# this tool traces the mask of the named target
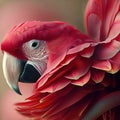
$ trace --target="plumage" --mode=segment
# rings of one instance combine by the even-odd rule
[[[114,3],[112,0],[104,2],[104,0],[89,0],[87,6],[85,16],[85,22],[87,30],[89,35],[85,35],[75,28],[67,23],[58,21],[46,22],[36,21],[26,22],[14,27],[6,36],[1,44],[1,48],[4,54],[8,54],[12,57],[31,65],[40,73],[40,77],[35,81],[35,85],[33,89],[33,94],[22,103],[16,103],[17,111],[24,115],[37,120],[86,120],[101,119],[107,120],[107,115],[111,117],[111,120],[117,120],[116,115],[118,118],[117,109],[114,109],[114,107],[118,107],[118,112],[120,103],[117,99],[120,99],[120,84],[119,80],[120,74],[120,64],[119,60],[120,56],[120,45],[119,32],[115,30],[117,28],[116,24],[120,25],[118,18],[116,19],[119,10],[118,8],[119,0],[114,0]],[[20,94],[19,86],[16,84],[17,89],[12,88],[19,91]],[[106,109],[101,104],[105,101]],[[97,24],[96,27],[92,27],[94,22]],[[16,80],[18,83],[20,77]],[[112,112],[114,112],[114,116],[112,116]],[[13,83],[9,80],[11,85]],[[112,5],[115,9],[111,8]],[[105,8],[106,12],[103,12]],[[8,62],[4,62],[5,65]],[[110,113],[106,111],[112,111]],[[94,111],[97,109],[98,112]],[[22,80],[25,82],[27,80]],[[114,96],[116,98],[113,100]],[[14,74],[13,72],[10,74]]]

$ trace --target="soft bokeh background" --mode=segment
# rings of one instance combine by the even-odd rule
[[[0,0],[0,42],[1,42],[4,36],[9,30],[11,28],[15,25],[16,25],[24,21],[36,20],[49,21],[54,20],[65,21],[75,26],[82,31],[84,31],[83,22],[83,15],[86,3],[87,0]],[[16,101],[18,101],[22,98],[9,89],[4,79],[2,71],[2,52],[0,51],[0,95],[0,120],[22,120],[26,118],[24,118],[18,114],[16,112],[14,109],[12,104]]]

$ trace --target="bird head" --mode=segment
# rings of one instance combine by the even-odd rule
[[[62,59],[61,55],[62,56],[64,56],[69,48],[70,48],[76,44],[78,43],[73,40],[77,35],[77,33],[79,37],[80,32],[79,32],[73,27],[64,22],[56,22],[58,21],[48,22],[33,21],[31,22],[26,22],[12,28],[8,34],[7,34],[2,42],[1,47],[2,50],[4,55],[3,60],[3,71],[5,78],[7,82],[10,87],[11,88],[19,94],[21,94],[18,84],[18,82],[31,83],[35,83],[43,74],[46,70],[48,68],[49,68],[51,63],[57,64],[58,63],[53,62],[58,58]]]

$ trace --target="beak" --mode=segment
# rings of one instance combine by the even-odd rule
[[[18,83],[19,82],[29,83],[33,83],[37,81],[39,79],[40,75],[39,71],[34,67],[34,64],[30,64],[29,62],[22,61],[5,52],[4,51],[3,64],[3,73],[7,83],[11,89],[12,89],[17,93],[20,95],[22,95],[19,88]]]
[[[21,95],[21,93],[18,86],[18,82],[19,78],[18,80],[20,73],[19,60],[16,58],[5,52],[4,51],[3,64],[3,73],[7,83],[9,86],[11,88],[16,92]]]

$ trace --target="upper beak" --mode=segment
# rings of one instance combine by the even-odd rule
[[[16,92],[21,95],[20,88],[19,90],[18,82],[33,83],[37,81],[40,76],[40,74],[38,70],[34,67],[34,64],[32,64],[26,61],[27,62],[23,61],[22,61],[5,52],[4,51],[3,64],[3,73],[7,83],[9,86],[11,88]]]
[[[5,52],[4,51],[3,64],[3,73],[7,83],[9,86],[11,88],[16,92],[21,95],[20,88],[19,90],[18,83],[20,72],[20,67],[19,60],[16,58]]]

